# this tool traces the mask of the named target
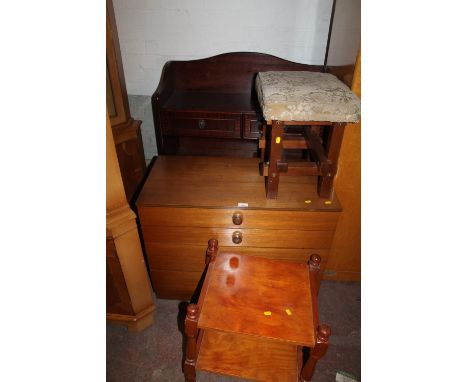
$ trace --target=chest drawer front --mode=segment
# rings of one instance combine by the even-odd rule
[[[331,231],[335,229],[339,216],[340,212],[315,212],[293,211],[252,210],[242,209],[214,209],[192,208],[162,207],[139,207],[138,212],[140,221],[142,225],[166,227],[173,226],[214,227],[226,228],[261,229],[313,230],[327,231]]]
[[[165,112],[163,118],[163,134],[192,137],[207,137],[230,138],[241,138],[241,114],[235,114],[192,112]]]
[[[186,245],[178,243],[166,243],[146,242],[145,246],[150,268],[154,270],[167,270],[195,272],[202,272],[205,267],[205,263],[206,245]],[[319,254],[322,258],[322,264],[328,257],[329,249],[300,249],[278,248],[267,248],[235,247],[235,253],[240,254],[249,255],[278,260],[305,263],[308,261],[311,254]],[[219,247],[219,252],[226,252],[233,251],[233,247]]]
[[[238,247],[242,246],[272,248],[311,248],[326,249],[330,247],[333,237],[334,231],[307,231],[285,230],[231,229],[196,227],[167,227],[145,226],[143,224],[142,229],[145,242],[172,243],[178,243],[190,245],[206,245],[209,239],[213,238],[218,240],[220,246],[225,246]]]
[[[194,246],[179,244],[163,244],[150,242],[145,244],[150,266],[150,273],[152,284],[158,298],[179,299],[185,300],[191,298],[203,274],[205,257],[206,245],[200,245]],[[322,258],[322,264],[324,269],[329,250],[320,249],[299,249],[265,248],[236,247],[235,253],[258,256],[273,259],[306,263],[312,253],[318,253]],[[223,252],[228,252],[233,247],[220,247],[219,250]]]

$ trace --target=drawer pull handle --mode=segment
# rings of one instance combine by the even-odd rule
[[[232,235],[232,240],[234,244],[240,244],[242,241],[242,233],[239,231],[234,231]]]
[[[237,225],[241,225],[243,221],[243,214],[240,212],[235,212],[232,217],[232,220],[233,224]]]
[[[199,129],[204,129],[206,125],[206,123],[204,119],[202,119],[198,121],[198,125]]]

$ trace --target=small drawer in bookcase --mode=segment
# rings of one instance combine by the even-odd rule
[[[180,136],[197,137],[233,138],[241,138],[241,114],[197,112],[179,112],[166,112],[163,116],[164,121],[163,126],[163,134]]]

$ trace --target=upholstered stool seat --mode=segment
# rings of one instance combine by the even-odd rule
[[[318,188],[319,197],[330,198],[334,178],[337,168],[337,162],[345,125],[358,122],[360,115],[360,100],[345,84],[332,74],[306,71],[271,71],[258,73],[255,84],[259,103],[261,107],[266,126],[258,145],[262,152],[261,175],[267,176],[267,198],[277,198],[279,175],[315,175],[319,177]],[[307,150],[308,163],[299,162],[289,163],[283,154],[283,149],[298,149]],[[303,136],[298,135],[296,127],[293,134],[284,126],[299,125],[303,126]]]
[[[256,89],[265,120],[300,121],[358,122],[360,113],[360,100],[347,86],[332,74],[300,71],[271,71],[259,73],[256,79]]]

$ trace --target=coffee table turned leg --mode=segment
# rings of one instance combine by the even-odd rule
[[[317,254],[312,254],[308,262],[310,282],[313,303],[314,325],[316,328],[316,342],[314,347],[310,351],[309,357],[302,369],[300,377],[300,382],[307,382],[311,381],[317,361],[324,356],[328,348],[328,342],[331,331],[330,327],[327,325],[318,325],[318,313],[317,300],[320,278],[320,271],[321,257]]]
[[[326,154],[327,158],[331,161],[330,171],[329,172],[318,177],[318,195],[322,198],[329,198],[331,195],[331,190],[332,192],[334,178],[337,172],[337,164],[338,160],[343,137],[344,133],[345,123],[334,123],[330,128],[330,130],[325,149]]]
[[[318,295],[320,283],[320,272],[321,256],[317,254],[313,254],[312,256],[311,254],[309,261],[308,260],[310,279],[312,283],[313,281],[316,295]]]
[[[199,316],[199,307],[195,304],[190,304],[187,308],[187,314],[185,320],[185,334],[187,337],[186,352],[183,372],[184,370],[185,380],[187,382],[196,382],[196,373],[195,369],[196,361],[197,354],[196,353],[197,344],[196,344],[198,329],[197,325]]]
[[[327,325],[319,325],[319,326],[316,332],[316,343],[315,348],[311,349],[309,357],[302,370],[300,378],[300,382],[310,382],[314,373],[316,364],[319,359],[323,357],[326,353],[328,348],[329,339],[331,332],[331,328]]]

